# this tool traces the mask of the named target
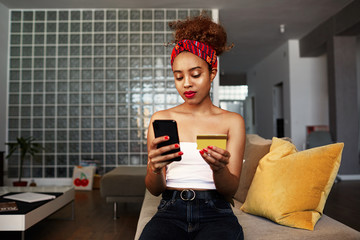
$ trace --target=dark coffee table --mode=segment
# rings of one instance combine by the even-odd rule
[[[25,231],[32,226],[67,205],[71,203],[72,205],[72,220],[74,217],[74,194],[75,196],[74,188],[69,186],[44,186],[42,187],[0,187],[0,196],[10,193],[21,192],[27,192],[50,193],[58,193],[55,195],[58,195],[55,199],[47,201],[43,201],[40,205],[40,207],[38,203],[36,208],[28,210],[23,211],[23,208],[21,213],[13,212],[0,213],[0,231],[21,231],[22,239],[24,240],[25,236]]]

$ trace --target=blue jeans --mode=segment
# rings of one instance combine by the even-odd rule
[[[244,239],[242,228],[233,212],[229,203],[223,199],[211,199],[207,200],[203,199],[195,199],[192,201],[184,201],[179,198],[173,198],[168,200],[162,199],[158,207],[158,211],[148,223],[145,227],[140,237],[140,240],[178,240],[194,239],[201,240],[220,240],[240,240]]]

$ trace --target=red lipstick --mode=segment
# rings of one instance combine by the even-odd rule
[[[185,97],[188,98],[193,98],[196,94],[196,92],[192,91],[188,91],[184,92]]]

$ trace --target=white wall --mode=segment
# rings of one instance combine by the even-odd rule
[[[282,82],[284,91],[284,106],[285,128],[285,136],[291,136],[289,122],[290,124],[289,77],[288,43],[286,43],[261,61],[252,69],[247,73],[248,85],[248,98],[255,97],[255,133],[256,133],[265,138],[271,138],[275,135],[273,127],[273,113],[272,94],[274,85],[276,85]]]
[[[7,99],[7,75],[8,53],[8,35],[9,29],[8,31],[9,19],[9,10],[4,5],[0,3],[0,33],[1,31],[0,38],[0,77],[0,151],[5,151],[6,131]]]
[[[306,126],[313,125],[329,125],[329,117],[327,71],[327,60],[325,55],[315,58],[300,58],[299,49],[299,42],[296,40],[289,40],[290,82],[291,125],[291,136],[298,149],[302,149],[306,142]]]
[[[273,86],[281,82],[283,83],[284,97],[285,136],[291,137],[294,143],[299,150],[303,149],[306,139],[306,125],[328,125],[328,104],[327,81],[326,56],[322,56],[317,58],[300,58],[298,40],[291,40],[281,46],[255,66],[248,74],[249,96],[255,96],[256,100],[255,108],[256,122],[256,133],[266,138],[270,138],[275,135],[273,127],[273,101],[272,96]]]

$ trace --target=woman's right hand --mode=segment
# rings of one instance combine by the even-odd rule
[[[157,145],[163,142],[165,142],[169,140],[169,136],[164,136],[156,138],[152,140],[148,149],[148,164],[153,173],[158,174],[160,174],[163,167],[171,163],[171,159],[175,158],[184,154],[181,151],[179,152],[162,155],[162,154],[171,150],[180,148],[180,144],[174,144],[157,148]]]

